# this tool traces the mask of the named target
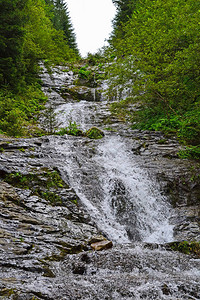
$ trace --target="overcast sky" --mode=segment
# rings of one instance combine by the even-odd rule
[[[105,45],[105,40],[108,39],[109,35],[112,30],[112,20],[115,14],[115,8],[111,0],[64,0],[67,4],[71,19],[76,35],[78,45],[81,55],[84,56],[89,52],[94,54],[97,50]]]

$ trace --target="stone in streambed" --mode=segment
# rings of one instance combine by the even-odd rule
[[[103,241],[107,241],[107,240],[104,236],[100,234],[101,235],[93,235],[88,242],[89,246],[90,245],[94,243]]]
[[[96,242],[91,244],[91,248],[96,251],[104,250],[107,249],[112,248],[113,244],[112,241],[104,240],[102,241]]]

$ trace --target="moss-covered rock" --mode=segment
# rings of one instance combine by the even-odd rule
[[[104,135],[103,131],[97,128],[97,127],[93,127],[91,128],[86,132],[86,136],[92,139],[100,139],[104,137]]]
[[[62,179],[58,171],[56,170],[45,169],[40,173],[33,173],[23,174],[19,172],[7,174],[1,174],[1,177],[8,183],[15,187],[26,189],[30,189],[32,194],[42,198],[50,202],[52,206],[56,206],[63,205],[62,197],[59,192],[63,189],[69,189],[69,187]],[[78,199],[73,198],[69,200],[76,204]],[[0,188],[0,198],[2,193],[1,186]]]
[[[200,242],[195,241],[191,242],[185,241],[181,241],[183,242],[175,242],[169,243],[170,248],[175,251],[178,251],[185,254],[188,254],[197,256],[199,259],[200,255]]]

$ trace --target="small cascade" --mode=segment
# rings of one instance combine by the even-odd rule
[[[73,103],[69,102],[61,105],[55,109],[56,116],[57,122],[58,123],[60,127],[66,127],[69,125],[69,121],[75,122],[76,124],[80,126],[80,129],[85,130],[89,129],[92,125],[92,121],[94,120],[95,114],[94,109],[95,111],[95,105],[88,102],[84,100],[82,100],[78,102]]]
[[[96,100],[96,88],[93,88],[92,91],[94,99],[95,102]]]

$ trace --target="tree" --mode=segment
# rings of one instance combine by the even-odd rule
[[[200,46],[199,42],[200,36],[200,5],[198,1],[192,0],[168,0],[164,1],[160,0],[141,0],[137,4],[135,9],[131,17],[123,26],[124,33],[123,38],[115,35],[115,41],[114,48],[117,55],[117,59],[110,67],[110,72],[112,76],[112,84],[111,89],[115,85],[120,87],[122,92],[128,88],[132,98],[142,101],[143,110],[139,112],[145,120],[146,128],[158,129],[164,126],[171,126],[177,131],[179,136],[185,137],[196,142],[200,140],[200,74]]]
[[[59,31],[63,31],[64,33],[66,44],[78,54],[78,50],[76,41],[76,37],[74,31],[70,18],[67,5],[63,0],[44,0],[47,2],[50,7],[52,12],[51,19],[55,29]]]
[[[117,38],[123,38],[124,33],[124,29],[123,28],[126,22],[128,21],[136,7],[136,2],[137,4],[138,0],[112,0],[117,9],[117,12],[115,17],[113,21],[113,28],[114,28],[113,32],[111,36],[111,40],[114,45]]]
[[[24,31],[24,17],[22,12],[28,0],[0,0],[0,55],[0,85],[6,85],[10,86],[14,88],[19,88],[20,83],[22,78],[24,64],[23,63],[23,44],[25,32]]]

